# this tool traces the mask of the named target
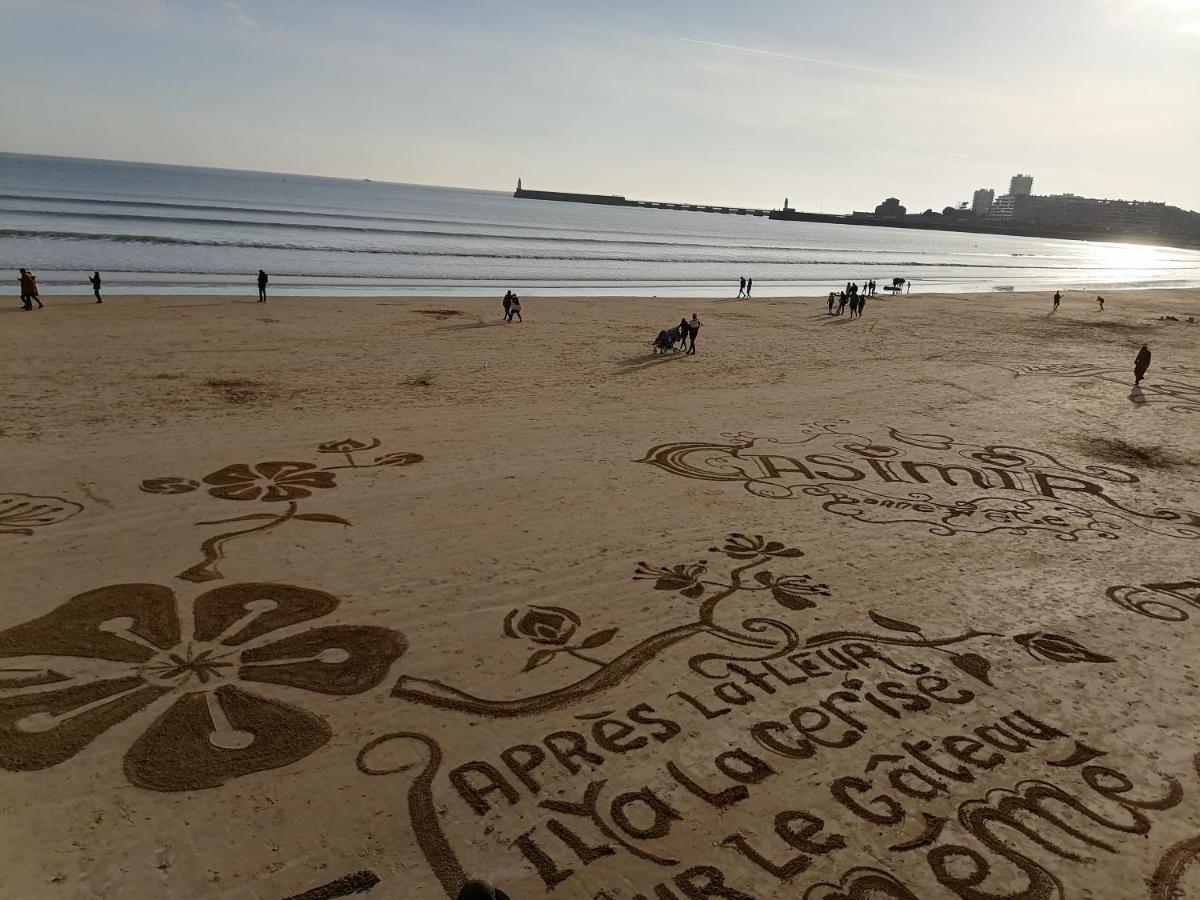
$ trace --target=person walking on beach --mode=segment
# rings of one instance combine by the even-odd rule
[[[22,305],[22,309],[27,311],[32,309],[32,303],[29,291],[29,283],[27,277],[27,270],[23,268],[19,268],[19,274],[20,300]]]
[[[258,302],[266,302],[266,289],[269,279],[264,270],[260,269],[258,272],[257,280],[258,290]]]
[[[753,281],[752,277],[746,279],[745,299],[750,299],[752,289]]]
[[[26,310],[33,310],[32,302],[36,302],[38,308],[44,308],[44,304],[40,300],[38,288],[36,280],[36,275],[30,271],[23,268],[20,271],[20,282],[22,299],[25,305]]]
[[[861,318],[863,314],[865,307],[867,295],[858,298],[858,317]]]
[[[1152,355],[1147,345],[1143,344],[1135,359],[1134,367],[1135,381],[1135,386],[1139,385],[1150,365]]]
[[[843,314],[848,301],[848,292],[842,292],[839,296],[839,305],[836,314],[840,316]]]
[[[1101,296],[1097,296],[1096,300],[1097,300],[1099,307],[1099,311],[1104,311],[1104,305],[1105,299]]]
[[[1053,297],[1053,301],[1052,312],[1056,312],[1059,307],[1061,300],[1062,296],[1060,292],[1056,291]]]
[[[827,305],[828,314],[833,316],[834,310],[834,305],[836,297],[837,296],[835,292],[830,292],[829,295]]]
[[[503,321],[507,322],[510,318],[511,301],[514,293],[510,290],[507,290],[503,299],[503,308],[504,312],[503,317]]]
[[[686,331],[689,342],[689,346],[685,355],[695,355],[696,351],[695,346],[697,337],[702,323],[694,312],[690,321],[685,321],[681,324],[686,327]]]
[[[849,300],[849,305],[850,317],[852,318],[856,317],[859,306],[859,298],[856,293],[852,293]]]
[[[738,299],[742,299],[744,297],[746,290],[746,279],[743,275],[742,277],[740,277],[739,289],[737,297]]]
[[[508,321],[511,322],[514,316],[515,318],[523,322],[519,297],[513,292],[510,302],[508,317]]]
[[[96,303],[102,303],[101,293],[101,277],[99,271],[94,271],[93,275],[89,279],[92,286],[93,292],[96,299]]]

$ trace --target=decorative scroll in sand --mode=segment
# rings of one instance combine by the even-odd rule
[[[1150,889],[1149,900],[1186,900],[1200,895],[1200,872],[1192,867],[1200,857],[1200,834],[1180,842],[1169,849],[1159,862],[1150,880]],[[1200,754],[1193,758],[1193,765],[1197,775],[1200,775]]]
[[[156,791],[213,789],[235,778],[296,763],[324,745],[333,734],[326,720],[276,697],[313,694],[357,695],[379,684],[406,647],[402,634],[380,627],[314,624],[337,610],[339,599],[323,592],[281,584],[249,583],[214,588],[183,607],[169,588],[152,584],[115,584],[76,595],[44,616],[0,632],[0,768],[18,771],[40,770],[67,762],[112,727],[136,716],[148,724],[124,755],[124,773],[133,784]]]
[[[299,502],[316,492],[337,488],[335,470],[360,470],[413,465],[424,460],[422,455],[409,452],[394,452],[374,457],[372,462],[358,462],[358,456],[378,448],[381,444],[377,438],[366,442],[348,439],[320,444],[316,452],[344,457],[346,463],[319,467],[313,463],[289,461],[267,461],[253,465],[242,463],[228,465],[197,480],[176,476],[147,479],[140,484],[141,491],[158,494],[184,494],[204,488],[210,496],[221,500],[284,505],[270,507],[259,512],[195,523],[200,526],[224,525],[241,522],[254,522],[250,526],[220,533],[205,540],[201,546],[203,560],[179,573],[178,578],[198,583],[224,578],[217,565],[224,557],[226,546],[234,540],[270,530],[290,521],[351,525],[344,517],[323,512],[299,511]]]
[[[34,535],[34,529],[48,527],[65,521],[82,511],[83,505],[62,498],[16,493],[0,493],[0,535]]]
[[[803,430],[804,437],[795,441],[732,434],[725,443],[677,443],[653,447],[641,461],[673,474],[696,480],[736,483],[757,497],[775,500],[816,497],[825,511],[868,524],[915,524],[938,536],[1003,532],[1019,535],[1043,532],[1065,541],[1093,538],[1116,539],[1132,528],[1179,539],[1200,539],[1200,513],[1182,509],[1137,506],[1129,496],[1141,480],[1129,471],[1101,465],[1072,466],[1048,453],[1016,446],[967,444],[941,434],[906,434],[889,427],[887,442],[839,430],[840,423],[819,423]]]
[[[1162,405],[1167,411],[1181,413],[1200,413],[1200,385],[1186,380],[1182,376],[1194,374],[1192,370],[1182,366],[1154,367],[1152,378],[1138,385],[1129,399],[1138,404]],[[1028,376],[1098,380],[1125,387],[1133,386],[1132,366],[1127,369],[1079,364],[1005,365],[997,364],[998,368],[1011,372],[1019,378]]]
[[[1106,592],[1108,599],[1121,608],[1146,617],[1166,621],[1179,622],[1188,620],[1193,612],[1200,610],[1200,579],[1172,582],[1160,582],[1137,585],[1122,585],[1110,587]]]
[[[813,900],[929,897],[882,867],[851,866],[838,883],[800,877],[817,865],[854,857],[846,816],[860,833],[886,835],[882,856],[922,855],[937,881],[972,900],[984,897],[966,889],[1017,867],[1039,891],[1062,882],[1050,869],[1008,841],[1028,815],[1044,815],[1060,832],[1041,845],[1071,861],[1071,839],[1106,848],[1105,832],[1145,834],[1151,826],[1139,809],[1169,809],[1182,797],[1175,781],[1148,800],[1117,770],[1091,765],[1105,753],[1074,741],[1065,729],[983,694],[996,689],[987,645],[1009,648],[1008,657],[1053,665],[1110,664],[1116,661],[1069,636],[1038,630],[1012,635],[972,630],[934,637],[919,623],[869,610],[867,628],[800,633],[804,616],[832,602],[833,590],[810,575],[776,573],[804,556],[799,549],[758,535],[735,533],[708,551],[725,557],[721,566],[702,560],[664,565],[638,564],[634,580],[696,605],[696,621],[630,642],[624,630],[585,628],[583,617],[567,607],[531,606],[506,612],[497,629],[516,645],[510,682],[589,668],[588,675],[560,687],[498,700],[478,697],[445,683],[403,676],[392,695],[422,706],[495,719],[560,714],[530,735],[477,748],[475,757],[445,769],[445,751],[435,738],[409,729],[380,735],[362,747],[356,762],[364,776],[405,776],[410,826],[431,870],[447,895],[453,898],[470,872],[451,837],[473,822],[536,875],[551,892],[594,864],[609,874],[591,875],[588,891],[597,896],[627,895],[633,865],[663,873],[642,881],[634,896],[664,898],[751,897],[737,876],[793,882],[790,893]],[[686,639],[711,645],[689,657],[682,677],[641,702],[612,700],[611,691]],[[763,823],[760,829],[730,833],[720,813],[736,806],[754,810],[740,820]],[[1013,765],[1049,767],[1043,780],[1013,779]],[[717,747],[703,748],[715,721],[722,727]],[[1078,769],[1085,786],[1064,783],[1066,769]],[[594,890],[608,876],[620,881],[620,891]],[[1083,823],[1055,818],[1064,803]],[[703,862],[686,860],[698,846],[707,847]],[[985,895],[1050,898],[1054,893]],[[774,607],[778,618],[757,616],[754,611]]]

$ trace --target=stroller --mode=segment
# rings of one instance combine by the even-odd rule
[[[678,351],[682,346],[686,337],[682,334],[679,325],[672,328],[660,331],[652,343],[654,353],[665,353],[669,351]]]

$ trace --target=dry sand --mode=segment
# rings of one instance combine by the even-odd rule
[[[1195,664],[1200,643],[1200,337],[1200,291],[1112,293],[1102,314],[1091,296],[1071,293],[1053,316],[1048,295],[876,296],[861,320],[826,316],[823,301],[525,300],[525,323],[501,325],[499,301],[176,298],[46,298],[46,311],[0,313],[3,365],[0,506],[0,898],[131,898],[438,897],[481,874],[519,900],[543,896],[594,898],[1200,898],[1200,715]],[[649,355],[649,339],[693,311],[704,321],[695,357]],[[1132,358],[1144,341],[1155,355],[1142,392],[1132,392]]]

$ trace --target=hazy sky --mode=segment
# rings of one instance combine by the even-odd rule
[[[512,0],[340,0],[0,0],[4,47],[0,55],[0,149],[506,189],[521,175],[529,187],[625,194],[637,198],[778,206],[786,194],[798,209],[865,210],[892,194],[917,211],[967,200],[976,186],[1005,190],[1011,173],[1033,172],[1036,192],[1160,200],[1200,210],[1200,0]]]

